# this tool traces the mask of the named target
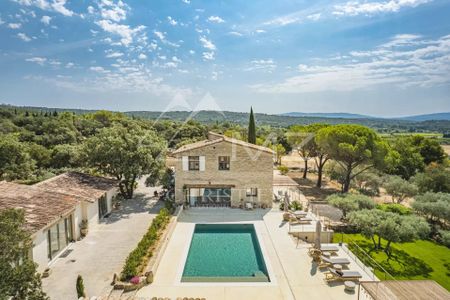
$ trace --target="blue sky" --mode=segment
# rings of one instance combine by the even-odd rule
[[[395,116],[450,111],[450,1],[439,0],[311,1],[285,0],[260,0],[256,1],[166,0],[151,1],[135,0],[1,0],[0,8],[0,103],[73,108],[128,110],[172,110],[217,109],[247,112],[251,104],[257,112],[278,113],[291,111],[314,112],[349,112],[383,116]]]

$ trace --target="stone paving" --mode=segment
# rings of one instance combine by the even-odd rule
[[[66,257],[57,259],[51,266],[51,275],[43,280],[43,288],[51,300],[66,300],[77,299],[76,290],[76,279],[79,274],[83,277],[86,292],[89,297],[108,295],[112,288],[110,284],[114,273],[119,273],[127,256],[135,247],[149,227],[152,220],[162,206],[153,196],[154,188],[146,188],[142,179],[135,193],[134,199],[122,201],[122,207],[119,211],[115,211],[99,225],[92,229],[84,239],[70,245],[69,249],[73,251]]]

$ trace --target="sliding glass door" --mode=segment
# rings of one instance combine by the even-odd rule
[[[72,215],[62,219],[57,223],[50,227],[47,232],[48,256],[49,261],[56,257],[62,250],[66,248],[69,243],[73,240],[72,221]]]

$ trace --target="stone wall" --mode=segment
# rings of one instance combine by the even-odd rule
[[[185,203],[185,185],[203,185],[212,187],[215,185],[227,185],[234,186],[231,191],[231,203],[232,207],[239,207],[242,202],[252,202],[257,206],[263,205],[271,207],[273,195],[273,154],[227,141],[223,141],[195,149],[191,149],[176,155],[175,187],[175,198],[178,203]],[[184,171],[182,164],[182,156],[205,156],[205,171]],[[218,156],[230,156],[230,170],[218,170]],[[248,188],[257,188],[258,192],[256,197],[247,197],[246,192]]]

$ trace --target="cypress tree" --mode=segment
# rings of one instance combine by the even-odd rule
[[[249,143],[256,144],[256,129],[252,106],[251,108],[249,120],[248,131],[248,141]]]

